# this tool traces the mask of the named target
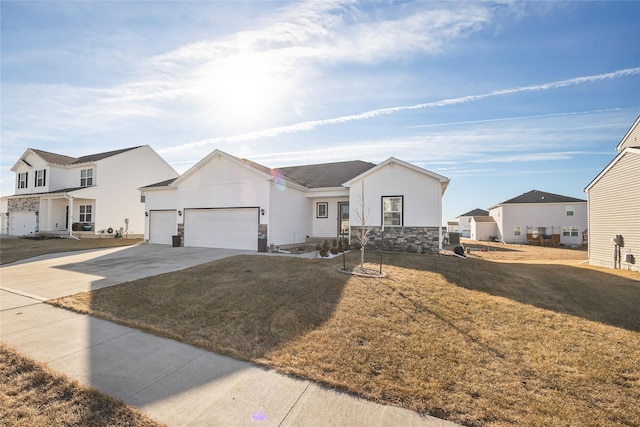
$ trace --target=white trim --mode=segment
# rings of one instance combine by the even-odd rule
[[[613,166],[619,162],[622,157],[627,153],[640,155],[640,149],[636,148],[627,147],[616,156],[597,176],[589,183],[587,187],[585,187],[584,192],[587,193]]]
[[[620,151],[622,146],[626,140],[635,129],[636,127],[640,126],[640,116],[638,116],[638,117],[634,123],[630,128],[628,131],[617,146],[615,150]]]

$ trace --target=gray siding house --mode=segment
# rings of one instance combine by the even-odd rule
[[[585,189],[588,197],[589,261],[591,265],[640,271],[640,118],[639,116],[616,148],[618,154]],[[616,236],[622,236],[622,240],[615,242]]]

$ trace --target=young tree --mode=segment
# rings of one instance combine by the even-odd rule
[[[369,242],[369,234],[371,230],[371,226],[367,226],[367,220],[369,216],[370,208],[365,215],[365,212],[364,180],[361,181],[361,187],[360,202],[361,208],[353,210],[356,222],[359,226],[354,228],[353,239],[360,245],[361,257],[361,268],[363,268],[364,264],[365,247]]]

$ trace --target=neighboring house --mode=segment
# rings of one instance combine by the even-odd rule
[[[1,225],[0,230],[0,234],[4,235],[8,234],[8,198],[5,196],[0,198],[0,223]]]
[[[616,148],[618,154],[585,189],[588,196],[589,226],[588,244],[589,252],[589,260],[591,265],[628,269],[640,271],[640,118],[639,116]],[[622,241],[618,251],[614,242],[615,236],[622,236]],[[614,249],[617,254],[614,258]]]
[[[446,231],[450,233],[452,232],[455,233],[459,233],[460,229],[459,224],[457,221],[448,221],[447,224],[447,229]]]
[[[489,208],[489,214],[495,221],[497,228],[497,240],[509,243],[536,243],[548,245],[582,245],[582,233],[587,227],[587,201],[581,199],[554,194],[536,190],[533,190]]]
[[[470,222],[471,231],[470,232],[470,239],[477,241],[493,241],[497,239],[498,231],[497,225],[493,217],[489,216],[472,216]]]
[[[371,232],[371,241],[378,246],[384,233],[384,244],[388,249],[425,252],[434,252],[441,248],[442,196],[450,179],[391,157],[378,165],[361,161],[352,161],[271,169],[246,159],[240,159],[217,149],[178,178],[140,188],[145,197],[147,221],[145,237],[151,243],[266,251],[268,246],[279,246],[304,243],[308,239],[331,239],[349,235],[360,222],[363,212]]]
[[[8,234],[18,236],[45,233],[89,235],[104,234],[121,230],[129,236],[143,236],[145,223],[144,206],[140,199],[139,187],[179,175],[152,149],[146,145],[79,157],[72,157],[28,148],[12,168],[16,175],[15,195],[7,196]]]
[[[482,209],[477,208],[468,212],[457,217],[456,218],[458,221],[460,236],[467,238],[471,238],[471,221],[472,217],[477,216],[489,216],[489,212]]]

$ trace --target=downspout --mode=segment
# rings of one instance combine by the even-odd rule
[[[67,221],[68,221],[70,227],[68,231],[69,233],[69,237],[76,240],[81,240],[73,235],[72,232],[73,222],[72,224],[73,200],[73,196],[70,196],[65,192],[63,196],[68,200],[69,204],[69,209]]]

